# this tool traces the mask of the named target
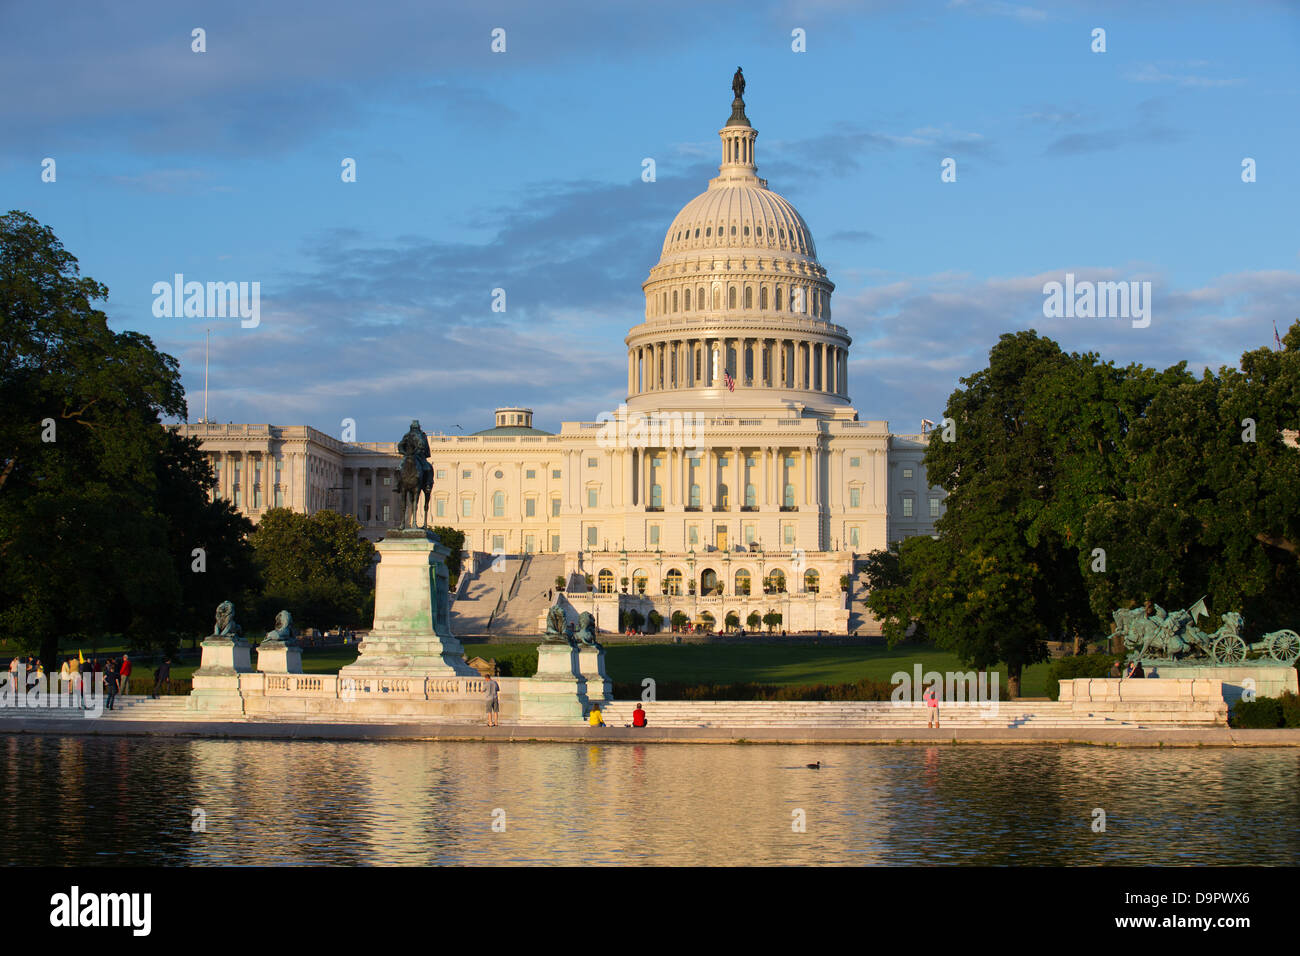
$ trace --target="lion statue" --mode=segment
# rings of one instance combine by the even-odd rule
[[[579,623],[576,638],[581,644],[592,647],[600,647],[595,634],[595,623],[593,615],[589,612],[582,612],[579,617]]]
[[[227,599],[217,606],[213,636],[218,637],[224,637],[233,639],[241,636],[242,631],[235,619],[235,609],[233,603]]]
[[[265,636],[264,642],[277,642],[287,644],[294,643],[291,613],[287,610],[282,610],[277,613],[275,621],[275,629],[267,632]]]

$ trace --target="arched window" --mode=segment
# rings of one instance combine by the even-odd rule
[[[752,309],[753,305],[753,291],[752,287],[747,286],[744,291],[744,309]]]
[[[704,287],[699,287],[697,297],[697,309],[702,310],[706,308],[706,299]]]
[[[713,290],[713,304],[712,306],[714,310],[719,310],[721,307],[721,288],[715,286]]]
[[[774,300],[774,306],[775,310],[780,311],[782,308],[782,289],[779,285],[775,287]]]
[[[811,593],[819,593],[819,573],[813,569],[808,569],[804,575],[804,591]]]
[[[692,484],[690,488],[690,506],[697,508],[701,506],[701,488],[699,484]]]
[[[637,569],[633,574],[633,584],[635,593],[644,595],[646,592],[648,577],[647,572],[642,569]]]
[[[679,312],[678,299],[678,290],[673,290],[672,295],[672,308],[673,312]]]
[[[604,569],[599,572],[597,580],[599,592],[605,594],[613,593],[614,589],[614,577],[613,572],[609,569]]]
[[[684,309],[688,311],[691,309],[691,291],[688,287],[684,293]]]
[[[701,574],[700,589],[701,596],[706,596],[712,594],[718,589],[719,585],[717,574],[712,568],[704,569]]]
[[[750,235],[750,227],[747,223],[743,228],[743,234],[746,238]]]
[[[496,491],[493,495],[492,504],[494,517],[503,517],[505,510],[505,494],[501,491]]]
[[[728,486],[725,484],[719,484],[719,504],[721,508],[726,509],[729,507],[729,495]]]
[[[697,227],[694,232],[694,238],[698,239],[700,236],[700,231],[698,227]]]
[[[681,595],[683,592],[683,573],[678,569],[674,568],[667,572],[666,579],[669,595]]]
[[[744,504],[748,507],[756,507],[756,487],[752,482],[745,485],[745,499]]]
[[[735,589],[734,593],[739,596],[749,595],[751,587],[751,576],[749,570],[741,569],[736,572],[735,579]]]
[[[778,569],[774,569],[769,573],[765,582],[765,587],[776,593],[784,592],[786,588],[786,579],[784,573]]]
[[[730,233],[732,237],[736,236],[737,232],[737,227],[733,224],[730,228]]]
[[[766,310],[768,307],[768,291],[766,286],[760,287],[759,306],[761,310]]]

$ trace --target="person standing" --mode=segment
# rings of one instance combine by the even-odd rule
[[[169,658],[165,658],[158,667],[155,674],[155,680],[151,696],[156,699],[160,696],[160,689],[165,688],[170,679],[170,662]]]
[[[487,700],[487,726],[494,727],[499,726],[499,686],[492,674],[487,676],[485,689]]]
[[[105,665],[102,675],[103,686],[106,699],[105,704],[105,709],[114,710],[114,702],[117,692],[119,675],[116,669],[114,661],[110,658]]]
[[[927,727],[939,728],[939,704],[936,690],[933,685],[924,692],[924,700],[929,712]]]
[[[120,667],[119,678],[119,687],[118,692],[123,695],[129,694],[130,690],[130,678],[132,667],[128,654],[124,653]]]

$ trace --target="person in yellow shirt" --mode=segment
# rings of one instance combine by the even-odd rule
[[[602,727],[606,726],[603,717],[599,704],[594,704],[590,712],[589,719],[589,725],[592,727]]]

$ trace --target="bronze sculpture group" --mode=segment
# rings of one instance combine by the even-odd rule
[[[1236,611],[1222,614],[1220,626],[1212,632],[1201,631],[1196,625],[1198,618],[1209,615],[1203,599],[1187,609],[1168,612],[1157,604],[1149,602],[1144,606],[1114,611],[1115,633],[1122,637],[1129,659],[1225,665],[1244,663],[1253,651],[1281,664],[1292,665],[1300,658],[1300,635],[1293,631],[1285,629],[1264,634],[1258,641],[1249,644],[1241,634],[1245,626],[1244,617]]]

